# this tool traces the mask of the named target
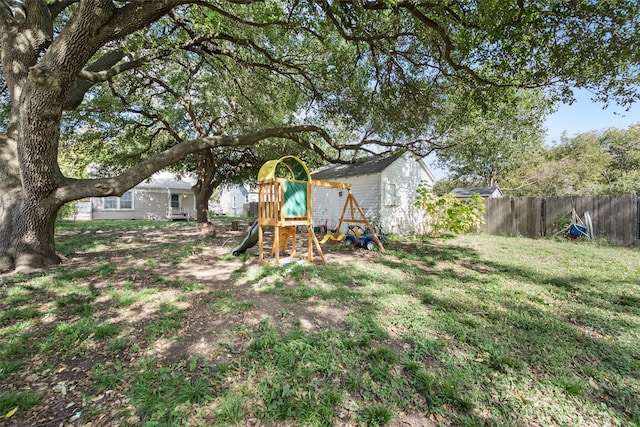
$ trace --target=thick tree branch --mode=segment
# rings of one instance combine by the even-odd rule
[[[150,63],[170,56],[179,50],[190,51],[201,54],[220,55],[225,56],[245,65],[265,68],[278,73],[292,79],[296,76],[301,76],[306,82],[305,86],[317,95],[318,91],[314,86],[311,78],[302,66],[275,57],[266,49],[259,46],[250,39],[240,39],[227,34],[208,35],[198,36],[174,48],[158,50],[149,54],[124,63],[108,67],[103,66],[107,63],[106,58],[99,64],[85,68],[78,73],[79,77],[86,82],[93,84],[105,82],[122,73],[140,68]],[[208,43],[222,40],[241,47],[247,47],[264,57],[265,62],[249,61],[230,49],[224,49]],[[115,53],[108,59],[116,59]]]
[[[236,147],[251,146],[269,138],[283,138],[297,142],[301,134],[310,133],[318,136],[331,146],[332,141],[327,132],[317,126],[301,125],[302,126],[285,127],[264,129],[253,133],[242,135],[224,135],[202,138],[183,142],[175,145],[157,155],[145,160],[116,177],[95,179],[87,179],[79,180],[66,177],[52,196],[61,203],[76,200],[83,197],[93,197],[120,196],[125,192],[154,173],[178,161],[189,154],[213,147]],[[310,147],[321,150],[312,143],[308,143]]]
[[[49,3],[49,10],[51,15],[54,19],[64,10],[71,5],[79,2],[79,0],[51,0]]]
[[[156,60],[165,58],[173,54],[179,49],[188,50],[193,48],[211,39],[214,36],[201,36],[182,44],[176,48],[158,50],[147,55],[142,56],[122,64],[113,66],[107,69],[98,70],[94,70],[87,68],[79,72],[79,77],[93,84],[105,82],[110,80],[117,75],[125,72],[139,68]]]
[[[82,66],[103,46],[109,42],[121,39],[157,21],[175,7],[194,2],[183,0],[142,0],[134,2],[128,2],[118,9],[111,0],[88,0],[79,2],[70,19],[58,36],[52,43],[40,60],[38,66],[32,67],[31,72],[41,83],[56,87],[61,91],[66,90],[79,75],[87,81],[94,83],[91,73],[81,73]]]
[[[63,110],[71,110],[75,109],[79,106],[88,90],[93,86],[93,82],[81,78],[77,78],[67,93],[63,106]],[[117,50],[109,51],[85,68],[85,72],[90,73],[101,73],[111,68],[120,61],[124,57],[124,53],[119,49]]]
[[[197,2],[193,0],[140,0],[135,2],[130,2],[117,10],[108,23],[96,31],[96,36],[104,42],[120,39],[141,29],[146,27],[151,23],[155,22],[175,8],[181,5],[193,4]]]

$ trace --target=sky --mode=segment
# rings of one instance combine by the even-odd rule
[[[577,134],[592,131],[600,131],[612,127],[625,129],[633,124],[640,123],[640,105],[635,105],[628,111],[621,107],[613,105],[603,110],[604,104],[591,101],[591,93],[584,90],[575,90],[576,101],[570,105],[560,105],[555,113],[549,116],[546,121],[547,135],[545,142],[549,146],[559,141],[564,131],[569,138]],[[431,155],[424,159],[437,179],[445,178],[446,170],[439,169],[435,164],[435,156]]]
[[[559,142],[563,131],[570,137],[577,135],[575,134],[591,131],[599,131],[612,127],[623,129],[640,122],[640,105],[635,105],[628,111],[621,107],[614,105],[607,108],[603,109],[604,104],[594,102],[590,100],[591,96],[589,92],[584,90],[575,91],[576,97],[576,101],[571,105],[561,105],[556,112],[548,117],[546,121],[547,133],[546,143],[550,145],[554,142]]]

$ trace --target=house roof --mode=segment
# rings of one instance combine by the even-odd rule
[[[370,174],[382,172],[385,169],[401,156],[403,153],[392,154],[394,155],[374,157],[364,161],[352,164],[335,164],[324,166],[312,172],[311,175],[313,179],[324,180],[342,177],[346,177]]]
[[[495,192],[497,191],[499,196],[503,196],[501,190],[496,186],[492,187],[474,187],[456,188],[451,191],[451,193],[458,197],[470,197],[474,194],[478,194],[482,197],[486,197],[486,198],[494,196]]]
[[[188,179],[178,180],[176,175],[170,172],[162,171],[153,175],[148,179],[136,185],[136,188],[147,189],[155,189],[160,188],[173,189],[190,190],[195,183],[195,180],[186,178]]]

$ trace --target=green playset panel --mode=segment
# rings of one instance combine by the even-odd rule
[[[284,198],[285,196],[284,211],[285,217],[302,217],[307,215],[307,184],[303,182],[284,181]]]

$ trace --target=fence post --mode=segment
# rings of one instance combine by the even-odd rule
[[[540,211],[541,219],[541,235],[542,237],[546,237],[546,198],[542,198],[541,201],[541,207]]]
[[[511,197],[510,201],[511,219],[511,235],[516,236],[517,234],[517,225],[515,207],[515,199]]]
[[[637,197],[636,202],[636,219],[637,217],[636,225],[637,229],[636,230],[636,239],[634,243],[637,243],[640,239],[640,197]]]

